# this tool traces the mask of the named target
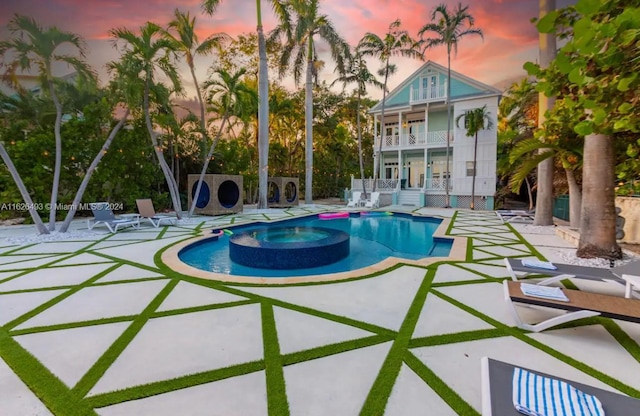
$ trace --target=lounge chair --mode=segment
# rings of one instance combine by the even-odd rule
[[[359,191],[353,191],[352,194],[352,198],[348,200],[347,207],[359,207],[362,202],[361,201],[361,194],[363,194]]]
[[[534,267],[530,267],[523,264],[522,259],[510,258],[505,258],[505,265],[510,276],[513,281],[518,281],[517,272],[525,276],[531,274],[539,274],[553,276],[536,283],[545,286],[569,278],[574,278],[618,283],[626,285],[625,297],[631,297],[632,293],[632,286],[640,287],[640,284],[633,282],[640,281],[640,260],[630,262],[624,265],[608,269],[559,263],[551,263],[557,268],[553,270]]]
[[[136,204],[141,217],[144,219],[148,219],[153,226],[157,228],[164,222],[174,224],[176,219],[175,217],[167,215],[161,214],[156,214],[152,201],[149,199],[137,199]]]
[[[500,219],[504,222],[512,222],[516,221],[527,222],[533,222],[536,213],[523,210],[497,210],[496,213]]]
[[[513,401],[513,374],[516,366],[489,358],[484,356],[481,360],[482,400],[482,416],[523,416],[515,408]],[[589,395],[596,397],[601,402],[605,416],[626,416],[638,414],[640,407],[640,400],[602,389],[524,368],[529,372],[541,376],[546,377],[564,382]]]
[[[380,193],[378,192],[372,192],[371,194],[371,198],[365,202],[365,208],[378,208],[379,206],[379,199]]]
[[[115,233],[121,228],[131,226],[135,228],[139,228],[140,222],[138,214],[124,216],[119,218],[114,215],[109,203],[106,202],[90,203],[94,219],[87,219],[87,226],[89,230],[93,229],[96,225],[103,224],[108,228],[111,233]]]
[[[519,328],[529,331],[538,332],[561,324],[579,319],[596,316],[600,316],[632,322],[640,323],[640,300],[602,294],[592,293],[575,290],[556,288],[565,295],[568,301],[557,300],[534,296],[526,296],[521,289],[522,282],[514,282],[506,279],[503,283],[505,300]],[[561,310],[567,313],[536,324],[523,323],[518,314],[514,303],[543,307]]]

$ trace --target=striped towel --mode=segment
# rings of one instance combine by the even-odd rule
[[[523,294],[528,296],[560,301],[569,302],[569,299],[562,290],[561,288],[557,287],[543,286],[532,284],[525,283],[521,283],[520,287]]]
[[[550,262],[540,261],[541,260],[526,259],[522,259],[521,262],[523,267],[537,268],[541,269],[550,270],[557,270],[557,267]]]
[[[585,393],[562,381],[538,375],[515,366],[513,374],[513,404],[518,412],[530,416],[605,416],[601,402],[594,396]]]

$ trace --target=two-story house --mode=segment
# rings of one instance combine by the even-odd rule
[[[467,137],[464,120],[456,124],[456,119],[466,111],[486,106],[493,125],[492,129],[480,131],[478,135],[475,183],[475,209],[493,209],[496,188],[497,118],[498,102],[502,91],[451,70],[451,125],[449,147],[447,152],[447,131],[448,125],[447,102],[447,68],[429,60],[391,92],[386,97],[384,120],[381,120],[382,101],[369,110],[374,119],[374,163],[378,164],[380,174],[377,187],[391,204],[442,207],[446,206],[446,187],[448,182],[451,207],[469,208],[471,200],[474,159],[474,137]],[[352,189],[362,189],[362,180],[354,181]],[[371,182],[367,181],[367,189],[371,190]],[[383,145],[379,153],[380,140]],[[449,159],[447,172],[447,154]]]

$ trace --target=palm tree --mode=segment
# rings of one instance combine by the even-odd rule
[[[476,174],[478,134],[480,130],[491,129],[493,125],[490,114],[487,110],[486,104],[483,107],[465,111],[466,112],[456,117],[456,125],[460,128],[459,122],[464,119],[467,137],[474,137],[474,145],[473,168],[472,185],[470,209],[474,211],[475,205],[475,182]]]
[[[174,14],[174,19],[168,25],[169,30],[164,32],[165,37],[173,42],[176,51],[183,55],[189,67],[196,91],[200,112],[200,132],[202,136],[203,144],[208,143],[208,136],[206,126],[205,104],[202,98],[201,90],[196,76],[194,62],[194,57],[199,55],[204,56],[210,53],[212,49],[219,46],[224,42],[229,39],[229,36],[223,33],[217,33],[210,36],[200,43],[195,29],[196,23],[196,17],[191,18],[189,12],[183,13],[179,9],[175,9]]]
[[[242,107],[258,100],[255,90],[248,87],[241,79],[247,71],[243,68],[231,75],[226,71],[219,69],[214,72],[217,77],[206,82],[204,86],[206,91],[208,89],[207,101],[218,114],[222,114],[222,120],[216,136],[211,145],[201,172],[192,201],[189,211],[189,216],[193,215],[200,192],[208,166],[226,123],[231,115],[236,115],[242,113]]]
[[[258,115],[259,125],[258,130],[259,164],[259,190],[258,209],[267,208],[268,164],[269,139],[268,122],[269,117],[268,96],[268,65],[266,51],[266,42],[263,29],[261,7],[261,0],[256,0],[257,26],[259,61],[258,86],[259,105]],[[289,24],[289,16],[286,1],[274,0],[270,0],[278,20],[283,28],[288,32]],[[205,11],[210,15],[214,13],[221,0],[203,0],[202,4]]]
[[[424,46],[424,51],[437,46],[445,45],[447,49],[447,134],[446,157],[446,168],[447,174],[445,178],[447,182],[445,187],[446,197],[446,206],[450,207],[449,183],[449,174],[450,135],[452,116],[451,99],[451,52],[457,55],[458,44],[461,38],[470,35],[478,35],[483,38],[482,30],[478,28],[474,28],[474,17],[468,13],[468,6],[463,7],[461,3],[450,12],[446,4],[442,3],[432,10],[431,16],[431,20],[438,23],[428,23],[420,29],[418,33]],[[435,36],[425,39],[423,37],[427,32],[432,32]]]
[[[362,54],[357,48],[349,63],[348,68],[346,73],[335,80],[331,85],[339,82],[343,82],[343,89],[349,83],[356,83],[357,86],[355,90],[357,96],[356,107],[356,113],[357,135],[359,160],[360,170],[363,187],[364,198],[367,199],[367,193],[364,178],[365,180],[362,144],[361,113],[361,106],[362,96],[366,95],[366,88],[367,84],[375,86],[384,89],[384,85],[376,79],[374,75],[370,73]]]
[[[554,164],[553,158],[547,158],[538,165],[537,173],[538,177],[538,188],[536,204],[536,212],[534,220],[534,225],[544,226],[553,225],[553,186]],[[540,61],[541,68],[547,68],[554,59],[556,55],[556,37],[555,33],[539,33]],[[541,91],[539,97],[538,126],[541,129],[546,119],[545,113],[553,108],[555,101],[555,97],[546,97]],[[539,0],[539,17],[541,18],[556,9],[556,0]],[[539,149],[542,152],[546,149]]]
[[[173,205],[177,218],[181,219],[181,204],[177,184],[171,173],[163,154],[161,145],[155,132],[150,114],[150,95],[158,91],[158,86],[155,81],[156,70],[161,71],[171,82],[174,91],[181,91],[181,85],[176,68],[170,57],[170,53],[175,51],[174,43],[162,36],[163,31],[161,27],[151,22],[147,22],[142,28],[139,36],[125,28],[117,28],[110,31],[111,36],[115,38],[114,45],[119,40],[125,41],[125,50],[122,67],[127,68],[127,73],[132,76],[131,83],[135,85],[139,78],[143,83],[142,102],[146,125],[150,136],[153,148],[168,186]]]
[[[373,192],[375,192],[382,152],[382,140],[384,124],[386,96],[389,76],[395,72],[396,67],[390,64],[390,58],[393,56],[400,56],[416,58],[421,58],[416,42],[410,37],[407,31],[400,29],[401,22],[398,18],[390,24],[386,36],[382,38],[375,34],[370,32],[366,33],[357,46],[358,51],[364,56],[371,56],[376,57],[382,62],[383,66],[379,71],[379,75],[384,76],[383,87],[383,95],[381,105],[381,139],[379,140],[378,155],[377,161],[374,165],[374,177]]]
[[[290,0],[288,3],[292,11],[297,17],[291,32],[287,36],[280,63],[280,73],[282,77],[293,61],[292,68],[295,81],[300,82],[303,66],[306,62],[305,94],[305,203],[312,204],[313,158],[313,86],[314,72],[318,67],[317,54],[315,48],[315,36],[317,35],[329,45],[332,58],[336,63],[339,74],[344,73],[345,61],[349,57],[350,51],[349,45],[340,37],[327,15],[319,13],[319,0]],[[285,34],[288,26],[280,26],[273,31],[271,38],[276,39]]]
[[[13,36],[12,40],[0,42],[0,54],[4,57],[9,53],[15,53],[15,58],[9,63],[3,77],[17,85],[16,79],[17,71],[30,71],[33,66],[37,67],[42,84],[43,90],[48,92],[56,108],[56,117],[54,126],[55,144],[56,142],[54,173],[50,204],[49,231],[54,231],[56,226],[57,200],[61,169],[62,151],[61,125],[62,121],[62,105],[56,93],[52,67],[55,62],[64,62],[76,72],[78,77],[94,79],[95,75],[90,67],[81,59],[85,57],[85,43],[78,35],[68,32],[62,31],[55,27],[51,27],[46,30],[33,19],[29,17],[16,14],[9,22],[8,28]],[[61,53],[60,49],[69,44],[81,57]]]

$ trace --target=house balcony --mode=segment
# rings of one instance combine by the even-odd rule
[[[411,85],[410,92],[410,104],[416,104],[439,101],[445,101],[447,94],[447,85],[445,80],[444,85],[434,86],[415,88]]]
[[[382,150],[413,148],[440,147],[446,146],[447,130],[441,131],[434,131],[419,133],[408,133],[396,135],[388,135],[383,137]],[[375,143],[375,148],[379,149],[381,136],[377,136]]]

